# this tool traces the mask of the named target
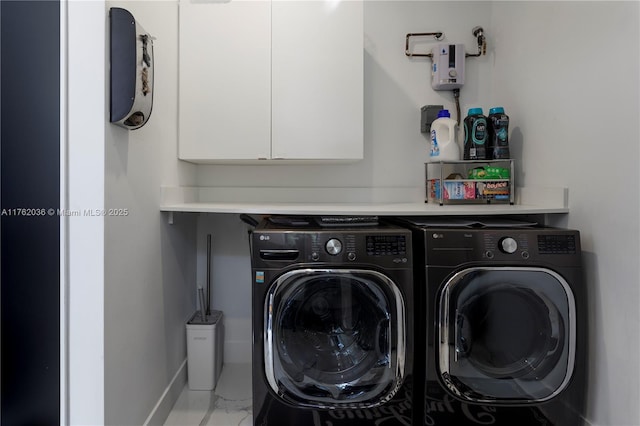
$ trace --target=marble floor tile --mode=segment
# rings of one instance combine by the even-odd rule
[[[225,363],[216,387],[215,391],[192,391],[186,386],[174,406],[166,421],[164,426],[252,426],[251,373],[251,364],[241,364]]]

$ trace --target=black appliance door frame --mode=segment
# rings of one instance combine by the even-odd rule
[[[61,389],[65,373],[61,364],[61,327],[61,300],[60,296],[61,218],[56,212],[60,210],[60,155],[61,149],[60,122],[66,111],[61,111],[60,56],[61,27],[60,12],[67,9],[60,0],[18,1],[0,1],[1,52],[0,66],[1,106],[0,123],[0,201],[2,213],[0,223],[0,425],[58,425],[65,417],[68,404]]]
[[[559,274],[551,269],[540,267],[499,266],[493,267],[476,267],[470,266],[456,272],[444,282],[439,292],[438,315],[438,357],[439,375],[441,380],[453,395],[468,402],[481,403],[522,405],[545,402],[552,399],[562,392],[570,383],[575,365],[576,347],[576,312],[575,297],[569,283]],[[550,358],[553,365],[536,371],[534,366],[531,370],[532,374],[522,373],[525,378],[520,384],[533,384],[545,378],[537,375],[545,376],[552,370],[565,368],[559,363],[563,360],[567,361],[564,376],[556,387],[546,395],[532,397],[528,397],[514,393],[513,397],[500,397],[487,395],[462,382],[453,371],[451,359],[465,356],[463,329],[460,322],[465,320],[464,316],[460,316],[456,307],[456,313],[452,316],[452,305],[457,303],[455,292],[466,277],[475,273],[492,273],[495,272],[544,274],[559,286],[557,290],[562,292],[566,298],[566,306],[560,306],[540,292],[535,282],[525,284],[519,283],[511,289],[516,298],[527,301],[531,299],[531,312],[538,312],[548,309],[549,323],[545,324],[551,329],[551,323],[565,319],[569,324],[553,325],[553,333],[560,333],[562,342],[556,344],[563,344],[561,358]],[[519,373],[514,372],[514,378],[509,378],[506,372],[502,377],[500,369],[492,370],[478,368],[477,373],[481,380],[492,380],[497,383],[517,382]],[[491,292],[501,292],[510,285],[497,281],[493,283],[486,283],[482,285]],[[541,351],[535,355],[542,357],[546,352]]]
[[[286,272],[275,279],[267,292],[264,305],[264,372],[269,388],[282,400],[290,405],[318,409],[353,408],[369,408],[379,406],[392,399],[402,385],[405,376],[406,342],[407,327],[404,296],[398,286],[388,275],[369,269],[331,269],[300,268]],[[316,392],[323,387],[322,379],[326,377],[326,388],[359,388],[355,383],[365,377],[373,375],[374,368],[380,369],[380,365],[371,366],[372,359],[368,358],[369,367],[355,362],[348,373],[356,376],[339,383],[335,381],[342,372],[315,372],[317,377],[307,378],[314,375],[305,373],[304,379],[298,377],[293,380],[284,373],[282,358],[287,357],[295,358],[295,354],[285,352],[282,357],[279,351],[278,345],[287,346],[282,340],[284,333],[280,331],[281,312],[282,298],[305,291],[305,287],[313,286],[315,281],[329,279],[351,280],[358,283],[359,287],[372,290],[370,295],[377,294],[380,298],[380,305],[387,305],[388,330],[375,330],[376,335],[386,337],[388,365],[385,373],[386,383],[376,383],[371,390],[354,397],[337,398],[333,395],[307,395],[303,397],[294,389],[290,389],[288,384],[298,380],[311,381]],[[369,301],[374,302],[373,296]]]

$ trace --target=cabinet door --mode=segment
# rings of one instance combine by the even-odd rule
[[[273,1],[272,6],[272,158],[295,159],[363,159],[363,10],[361,1]]]
[[[220,159],[254,159],[270,157],[271,95],[271,2],[234,0],[229,2],[222,2],[199,0],[180,0],[179,21],[179,159],[205,162]]]

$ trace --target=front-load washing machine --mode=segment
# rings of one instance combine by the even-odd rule
[[[385,425],[391,426],[410,425],[414,423],[413,394],[413,268],[411,231],[392,225],[329,227],[317,225],[313,218],[267,219],[260,223],[252,233],[253,381],[253,411],[254,425],[294,426]]]
[[[424,321],[419,322],[418,332],[427,338],[421,350],[425,367],[422,400],[424,425],[546,425],[573,426],[582,425],[586,392],[587,310],[587,292],[583,281],[579,231],[547,228],[510,220],[467,221],[460,219],[452,221],[413,217],[405,220],[414,231],[414,256],[424,261],[416,270],[415,277],[422,294]]]

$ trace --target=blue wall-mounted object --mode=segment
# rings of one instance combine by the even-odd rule
[[[110,116],[110,121],[115,124],[131,130],[142,127],[148,120],[151,114],[153,99],[153,38],[136,21],[131,13],[125,9],[119,8],[110,8],[110,89],[111,93]]]

